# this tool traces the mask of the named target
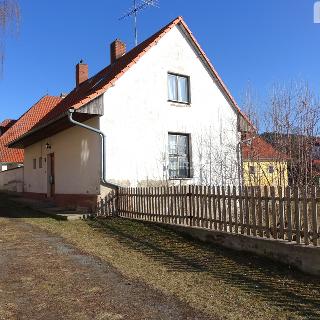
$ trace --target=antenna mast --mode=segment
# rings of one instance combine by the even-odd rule
[[[135,46],[139,45],[138,44],[138,38],[137,19],[137,13],[142,10],[148,7],[159,7],[158,4],[158,0],[141,0],[141,2],[137,4],[137,0],[133,0],[133,7],[125,14],[121,17],[120,16],[119,20],[122,20],[128,17],[133,17],[134,21],[134,36]]]

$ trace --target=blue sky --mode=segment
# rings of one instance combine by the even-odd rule
[[[141,13],[138,20],[140,41],[145,39],[177,16],[182,15],[224,81],[240,105],[248,82],[258,96],[263,108],[268,92],[275,81],[281,83],[293,80],[307,80],[318,95],[320,87],[320,24],[313,24],[313,10],[314,0],[200,0],[196,1],[176,0],[160,0],[160,9],[148,9]],[[75,85],[75,64],[82,58],[89,64],[89,74],[93,75],[109,63],[109,43],[116,38],[124,40],[130,49],[133,45],[132,19],[117,20],[132,4],[132,0],[54,0],[20,0],[21,10],[21,23],[18,37],[6,37],[6,56],[2,78],[0,78],[0,120],[4,118],[17,118],[29,107],[47,93],[54,95],[70,91]]]

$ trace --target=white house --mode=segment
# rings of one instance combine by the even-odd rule
[[[105,192],[101,180],[124,186],[143,186],[164,183],[193,183],[230,184],[237,183],[239,178],[239,156],[240,126],[248,120],[240,111],[235,101],[181,17],[179,17],[152,36],[128,52],[124,44],[119,40],[114,41],[110,48],[111,63],[97,74],[88,79],[88,66],[81,62],[76,67],[76,87],[33,129],[12,143],[10,147],[25,148],[25,160],[24,191],[31,196],[52,198],[59,204],[68,205],[93,206],[98,196]],[[105,136],[105,146],[102,142],[102,135],[73,123],[72,119],[87,126],[99,129]],[[40,157],[45,160],[41,168],[36,163]],[[74,112],[68,115],[71,108]],[[100,179],[103,170],[105,175]]]

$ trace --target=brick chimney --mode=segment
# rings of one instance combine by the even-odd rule
[[[82,59],[76,66],[76,86],[78,87],[80,84],[88,79],[88,64],[83,63]]]
[[[110,48],[110,52],[111,64],[112,64],[126,53],[126,45],[121,40],[117,39],[111,43]]]

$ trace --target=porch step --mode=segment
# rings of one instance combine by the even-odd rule
[[[36,209],[39,211],[55,219],[60,220],[69,220],[67,221],[76,220],[87,219],[91,217],[91,215],[89,214],[85,214],[81,212],[74,210],[69,210],[64,208],[56,207],[54,208],[46,208]]]

